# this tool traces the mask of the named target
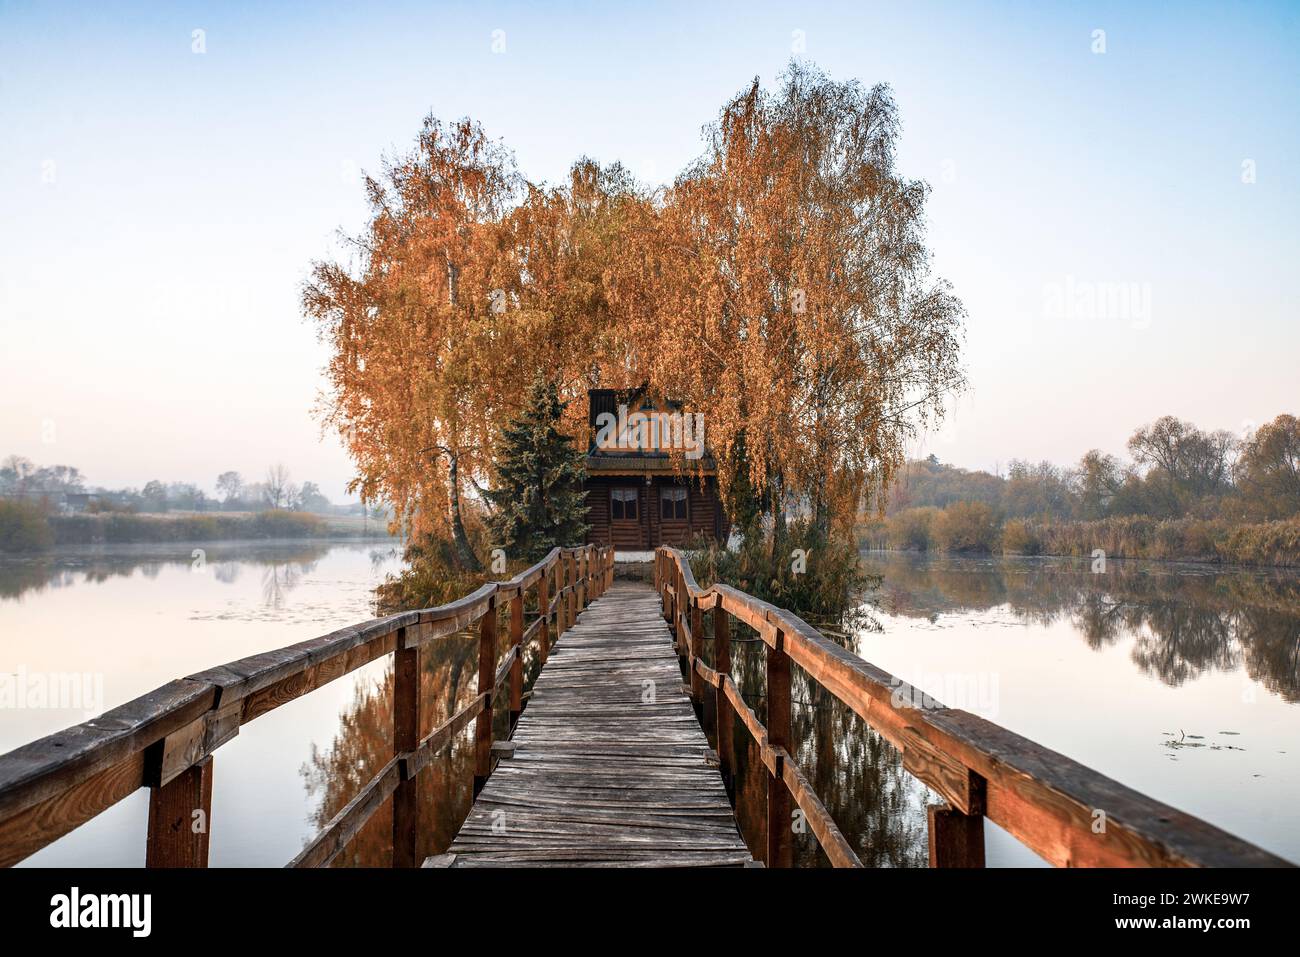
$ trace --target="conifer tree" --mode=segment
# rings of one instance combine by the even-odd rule
[[[581,545],[587,531],[585,494],[582,488],[585,471],[582,451],[573,446],[572,439],[558,428],[566,404],[560,400],[555,383],[538,376],[530,387],[523,412],[504,431],[499,445],[495,480],[487,495],[495,509],[489,520],[493,547],[503,548],[508,558],[534,563],[554,547]]]

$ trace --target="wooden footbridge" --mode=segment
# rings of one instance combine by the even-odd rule
[[[290,864],[306,867],[328,866],[390,798],[394,866],[421,865],[417,785],[421,771],[474,725],[476,801],[447,852],[423,861],[427,866],[742,866],[755,863],[737,828],[727,790],[741,728],[760,757],[767,777],[767,827],[758,857],[769,867],[792,864],[792,820],[805,822],[834,866],[862,865],[800,767],[791,733],[791,687],[794,668],[836,697],[901,752],[904,767],[937,795],[927,814],[931,866],[983,866],[986,817],[1052,864],[1063,866],[1287,866],[1288,862],[974,715],[944,707],[844,649],[792,614],[727,586],[698,587],[684,555],[668,547],[656,551],[654,584],[615,582],[612,549],[589,547],[556,550],[507,582],[492,583],[451,604],[385,617],[179,679],[103,715],[0,756],[0,865],[15,864],[143,787],[150,790],[146,864],[157,867],[206,867],[211,814],[215,752],[261,715],[381,657],[393,656],[393,756]],[[422,645],[473,628],[479,633],[478,692],[469,704],[422,738],[419,655]],[[765,725],[730,676],[733,630],[766,646]],[[493,741],[493,711],[509,711],[510,739]],[[524,657],[535,657],[542,670],[525,696]],[[715,714],[716,739],[709,743],[696,717],[707,710]]]

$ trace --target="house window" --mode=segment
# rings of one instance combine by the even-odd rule
[[[634,521],[638,519],[638,490],[634,488],[616,488],[611,490],[611,515],[613,520],[629,520]]]
[[[665,520],[679,519],[684,521],[687,517],[687,489],[678,487],[666,487],[661,490],[661,518]]]

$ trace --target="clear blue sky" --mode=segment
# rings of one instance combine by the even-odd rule
[[[298,310],[298,290],[312,259],[331,253],[335,228],[357,231],[365,217],[357,171],[411,142],[424,113],[475,117],[510,146],[530,178],[557,181],[578,154],[623,162],[646,181],[666,181],[701,149],[700,128],[755,74],[770,84],[803,36],[803,55],[836,78],[891,83],[903,113],[902,168],[932,183],[931,234],[937,272],[951,280],[970,311],[965,356],[972,387],[947,426],[916,449],[965,466],[990,468],[1015,456],[1069,463],[1091,446],[1119,452],[1132,428],[1167,412],[1232,430],[1299,408],[1297,264],[1300,260],[1300,4],[711,4],[464,4],[0,3],[0,452],[81,466],[94,484],[140,484],[154,477],[211,483],[227,467],[257,479],[277,459],[338,498],[351,467],[334,438],[322,438],[310,413],[325,356]],[[1061,305],[1053,290],[1121,288],[1149,295],[1150,311],[1121,316]],[[193,30],[205,30],[206,53],[192,53]],[[1094,30],[1105,30],[1105,53],[1094,53]],[[1243,162],[1254,163],[1255,182],[1243,183]]]

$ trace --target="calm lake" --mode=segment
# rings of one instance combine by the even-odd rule
[[[882,579],[863,611],[871,617],[840,639],[864,657],[953,707],[970,710],[1294,861],[1300,858],[1300,575],[1113,560],[1100,575],[1074,560],[937,558],[866,552],[867,569]],[[0,752],[122,703],[175,677],[317,635],[372,616],[372,588],[401,565],[393,542],[218,545],[111,548],[0,562],[0,673],[12,676],[86,675],[92,700],[57,709],[34,697],[0,709]],[[388,661],[379,661],[255,720],[215,758],[211,864],[283,866],[391,756]],[[843,707],[795,674],[795,729],[801,763],[838,822],[869,866],[924,866],[926,791],[903,771],[897,754]],[[148,792],[141,791],[27,860],[30,865],[142,865]],[[478,642],[469,635],[428,644],[422,660],[426,732],[473,698]],[[423,852],[441,851],[468,808],[471,751],[465,738],[422,776]],[[740,753],[736,796],[743,832],[754,848],[763,840],[762,779],[755,761]],[[380,811],[337,864],[387,864],[390,810]],[[749,700],[763,713],[761,648],[738,641],[732,670]],[[986,825],[989,865],[1034,865],[1038,859],[992,825]],[[823,862],[810,836],[797,842],[800,864]]]

